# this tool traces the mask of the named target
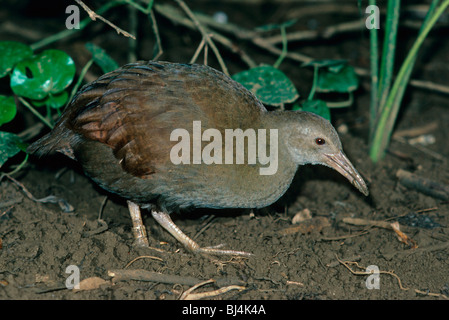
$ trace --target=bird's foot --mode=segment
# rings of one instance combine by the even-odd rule
[[[250,253],[243,251],[231,250],[221,249],[219,249],[225,245],[221,244],[216,246],[204,247],[200,247],[195,243],[198,247],[190,248],[189,248],[192,252],[197,253],[203,254],[224,255],[232,255],[245,257],[249,257],[253,255],[254,254]]]
[[[205,254],[220,255],[233,255],[247,257],[252,256],[252,254],[247,252],[241,251],[230,250],[220,249],[223,245],[223,244],[217,246],[207,247],[201,247],[192,239],[182,232],[182,230],[175,224],[167,213],[163,212],[159,212],[152,210],[151,212],[155,220],[174,237],[186,247],[186,248],[195,253]]]

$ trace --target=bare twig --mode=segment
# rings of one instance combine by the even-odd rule
[[[193,291],[199,287],[208,284],[213,283],[216,281],[212,279],[196,284],[187,290],[181,295],[180,300],[197,300],[205,298],[212,297],[225,293],[231,290],[245,290],[246,288],[247,287],[233,285],[221,288],[213,291],[198,293],[194,294]]]
[[[363,270],[366,270],[366,268],[361,266],[356,262],[348,261],[343,261],[338,258],[336,255],[336,259],[349,270],[352,274],[357,275],[370,275],[374,272],[360,271],[356,271],[352,269],[349,265],[354,265]],[[396,278],[398,282],[398,284],[401,290],[409,290],[409,288],[403,287],[402,282],[398,275],[397,275],[392,271],[384,271],[380,270],[378,274],[388,274]]]
[[[33,194],[21,183],[9,175],[4,174],[4,176],[11,180],[14,184],[18,186],[30,200],[37,202],[44,203],[54,203],[58,204],[63,211],[67,213],[73,212],[74,210],[73,206],[68,203],[65,199],[57,197],[52,195],[39,199],[35,198]]]
[[[409,129],[398,130],[394,133],[392,137],[394,138],[401,137],[412,137],[417,136],[428,133],[437,129],[438,127],[438,123],[437,121],[433,121],[423,126],[411,128]]]
[[[127,37],[129,37],[135,40],[137,38],[131,34],[120,28],[108,20],[99,15],[92,10],[80,0],[75,0],[89,15],[90,19],[94,21],[98,18],[99,19],[110,26],[116,30],[118,34],[121,34]]]
[[[196,13],[196,17],[205,27],[210,26],[225,32],[230,33],[242,40],[248,40],[260,48],[278,56],[282,54],[282,50],[277,47],[274,43],[270,43],[257,32],[251,30],[247,30],[238,26],[229,23],[223,24],[214,23],[209,16]],[[173,21],[190,28],[194,28],[193,23],[179,16],[173,6],[167,4],[161,5],[156,3],[155,9],[158,13]],[[218,32],[213,31],[213,36],[215,40],[240,55],[242,59],[252,68],[255,64],[250,57],[235,44],[227,38]],[[449,86],[435,83],[423,80],[411,79],[409,85],[413,87],[445,94],[449,94]],[[288,52],[286,58],[302,63],[314,60],[314,58],[309,56],[294,52]],[[355,72],[362,77],[369,77],[371,72],[367,69],[356,67]],[[326,31],[331,35],[335,30],[330,29]],[[338,27],[340,32],[342,27],[334,26],[328,28]],[[306,38],[312,35],[302,35]],[[279,41],[282,41],[280,36]]]
[[[409,188],[414,189],[425,194],[445,201],[449,200],[449,185],[442,184],[427,178],[421,177],[404,170],[400,169],[395,173],[401,184]]]
[[[151,9],[149,13],[149,18],[151,22],[154,34],[156,39],[157,51],[155,55],[153,56],[152,60],[156,60],[163,54],[163,50],[158,27],[156,20],[153,9]]]
[[[397,221],[392,223],[385,221],[369,220],[358,218],[352,218],[348,217],[343,219],[343,222],[354,225],[379,227],[382,228],[392,230],[397,234],[399,241],[400,241],[408,245],[412,248],[415,249],[418,247],[415,241],[409,237],[403,232],[400,230],[400,226]]]
[[[184,1],[180,0],[175,0],[193,22],[202,35],[203,37],[211,48],[215,55],[221,67],[223,72],[227,75],[229,75],[229,72],[223,60],[219,51],[212,40],[208,33],[196,17],[195,15],[185,3]]]
[[[190,63],[195,63],[198,58],[198,57],[200,53],[203,49],[205,45],[205,40],[203,37],[197,49],[192,57],[190,61]]]
[[[338,256],[336,256],[336,258],[340,264],[341,264],[347,268],[352,274],[357,275],[369,275],[373,274],[373,271],[369,272],[365,271],[359,271],[353,270],[350,266],[350,265],[354,265],[358,268],[364,270],[366,270],[366,268],[353,261],[343,261],[338,258]],[[406,291],[406,290],[410,290],[410,288],[404,287],[401,280],[399,276],[392,271],[385,271],[379,270],[379,274],[387,274],[392,276],[396,278],[398,282],[400,289]],[[415,293],[429,296],[438,297],[445,298],[443,299],[449,300],[449,297],[443,294],[437,293],[432,293],[427,291],[423,291],[418,289],[412,289]]]
[[[396,136],[398,137],[393,137],[394,140],[401,143],[406,144],[436,159],[445,163],[447,160],[444,156],[419,144],[410,144],[408,140],[400,136]],[[391,150],[388,151],[391,152]]]
[[[137,30],[138,24],[137,14],[138,12],[136,8],[132,6],[130,6],[126,9],[128,9],[128,17],[130,32],[137,34]],[[130,38],[128,40],[128,62],[135,62],[137,59],[137,41],[132,41],[136,39]]]
[[[150,256],[141,256],[137,257],[130,261],[125,267],[126,270],[131,264],[132,264],[136,261],[142,259],[150,259],[157,260],[163,262],[163,259],[159,258],[160,257]]]
[[[202,280],[193,277],[174,275],[157,273],[141,269],[132,270],[124,269],[116,269],[114,270],[109,270],[108,273],[109,276],[114,277],[114,281],[126,281],[130,280],[145,281],[163,283],[174,284],[178,284],[192,286],[202,281]],[[237,279],[227,278],[219,278],[215,280],[219,287],[235,284],[239,285],[243,285],[243,282]]]
[[[211,226],[215,217],[214,215],[210,215],[203,223],[203,225],[199,231],[194,235],[192,239],[195,240],[197,239],[199,235],[200,235]]]

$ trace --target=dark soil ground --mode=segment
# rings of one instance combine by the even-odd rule
[[[64,199],[74,207],[74,212],[65,214],[57,204],[39,203],[32,200],[11,180],[4,178],[0,183],[0,299],[176,299],[195,283],[214,278],[218,282],[200,287],[195,292],[214,291],[220,286],[239,285],[246,289],[225,292],[208,299],[278,299],[447,299],[449,295],[449,203],[405,187],[399,183],[396,172],[403,169],[444,184],[449,184],[448,147],[449,128],[448,95],[410,87],[405,98],[396,130],[413,129],[434,123],[438,126],[429,132],[435,137],[435,143],[420,148],[393,139],[389,152],[381,162],[373,165],[368,156],[367,136],[368,126],[369,83],[367,78],[361,78],[361,87],[356,93],[354,107],[333,112],[333,123],[338,129],[345,125],[348,129],[341,137],[345,152],[369,184],[370,196],[366,198],[337,173],[325,167],[311,166],[302,167],[287,194],[269,208],[252,212],[244,210],[226,211],[201,210],[172,217],[178,226],[202,245],[226,244],[227,248],[253,252],[252,258],[203,258],[189,253],[154,221],[148,213],[144,217],[152,249],[139,249],[133,246],[130,218],[125,201],[109,195],[86,178],[75,162],[61,156],[32,160],[15,178],[37,199],[52,195]],[[33,10],[32,2],[13,2],[0,8],[0,39],[32,43],[63,28],[64,14],[46,10]],[[212,13],[219,10],[226,12],[232,22],[249,28],[293,18],[287,14],[301,7],[301,2],[289,5],[274,2],[270,5],[209,4],[203,1],[188,2],[192,9]],[[292,44],[290,50],[321,59],[348,59],[352,65],[368,68],[368,35],[356,32],[330,41],[314,41]],[[79,36],[53,45],[70,53],[80,70],[89,57],[83,43],[90,41],[103,47],[122,64],[127,63],[127,41],[100,22],[96,22]],[[447,29],[432,35],[424,46],[413,77],[449,86]],[[200,40],[198,34],[159,17],[164,53],[160,60],[188,63]],[[295,83],[302,96],[308,96],[312,71],[299,68],[299,62],[287,60],[280,67]],[[342,220],[346,218],[399,222],[403,232],[416,243],[417,247],[401,242],[394,231],[385,228],[350,225]],[[78,266],[81,280],[97,277],[105,282],[97,289],[76,291],[65,288],[69,265]],[[109,271],[125,268],[129,271],[142,270],[164,274],[169,282],[111,278]],[[299,21],[300,29],[314,23],[320,28],[350,19],[344,16],[316,14]],[[138,59],[151,59],[153,40],[151,33],[142,31]],[[309,227],[292,229],[292,218],[302,209],[309,209],[314,219]],[[365,268],[374,265],[380,269],[379,289],[368,289]],[[247,49],[257,62],[272,63],[276,57],[249,45]],[[238,57],[224,54],[232,73],[244,68]],[[400,51],[404,51],[416,32],[403,28]],[[19,133],[32,119],[22,119],[15,129]],[[107,16],[118,24],[120,11]],[[101,74],[97,69],[88,74],[90,81]],[[1,81],[1,92],[7,92],[7,82]],[[359,263],[348,265],[352,272],[338,260]],[[183,284],[175,276],[192,281]],[[107,227],[96,220],[100,214]]]

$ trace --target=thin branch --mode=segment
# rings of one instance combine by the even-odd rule
[[[209,16],[198,13],[195,15],[203,25],[213,27],[222,31],[233,35],[242,40],[248,40],[258,47],[264,49],[277,56],[282,55],[282,50],[271,43],[264,38],[260,36],[260,33],[250,30],[245,29],[229,23],[223,24],[214,23]],[[157,12],[172,21],[192,29],[195,27],[191,21],[179,16],[176,9],[172,6],[167,4],[161,5],[156,3],[154,7]],[[229,39],[216,31],[207,31],[213,34],[214,40],[220,43],[234,52],[240,55],[243,61],[251,68],[257,65],[248,55]],[[410,86],[444,94],[449,94],[449,86],[435,83],[429,81],[413,79],[409,83]],[[286,58],[302,63],[312,61],[315,59],[306,55],[294,52],[288,52]],[[355,72],[362,77],[370,77],[370,70],[355,66]]]
[[[22,97],[18,97],[19,101],[27,108],[37,117],[46,125],[51,129],[53,129],[53,125],[43,116],[23,98]]]
[[[99,15],[92,10],[80,0],[75,0],[89,15],[90,19],[94,21],[98,18],[99,19],[110,26],[116,30],[118,34],[121,34],[127,37],[129,37],[135,40],[137,38],[131,34],[120,28],[108,20]]]
[[[158,50],[156,54],[153,56],[152,60],[157,60],[163,53],[162,45],[157,23],[154,15],[154,11],[152,8],[149,13],[149,18],[151,22],[153,30],[156,40],[157,50]]]
[[[197,49],[192,57],[190,61],[191,64],[196,62],[196,60],[197,60],[200,53],[203,49],[205,45],[205,40],[203,37]]]
[[[202,35],[205,39],[207,43],[211,48],[215,55],[221,67],[223,72],[227,75],[229,75],[229,72],[218,50],[208,33],[204,28],[195,15],[185,3],[184,1],[180,0],[175,0],[193,22]]]

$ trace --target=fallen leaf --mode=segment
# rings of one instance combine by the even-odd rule
[[[103,285],[108,285],[112,284],[108,281],[98,277],[92,277],[82,280],[79,284],[79,289],[74,289],[74,291],[80,291],[97,289],[101,287]]]
[[[398,236],[399,241],[400,241],[410,246],[412,250],[418,248],[418,246],[416,242],[412,239],[407,236],[406,234],[401,231],[400,232],[400,227],[399,222],[395,221],[397,222],[391,223],[392,230],[393,229]]]
[[[306,220],[311,219],[312,219],[312,216],[310,210],[306,208],[300,211],[294,216],[292,220],[292,224],[298,224]]]
[[[302,222],[297,226],[287,228],[280,231],[280,234],[285,235],[293,234],[296,233],[300,232],[302,234],[308,234],[314,232],[319,232],[325,227],[330,226],[330,223],[328,219],[324,217],[313,217],[313,218],[306,220]]]

